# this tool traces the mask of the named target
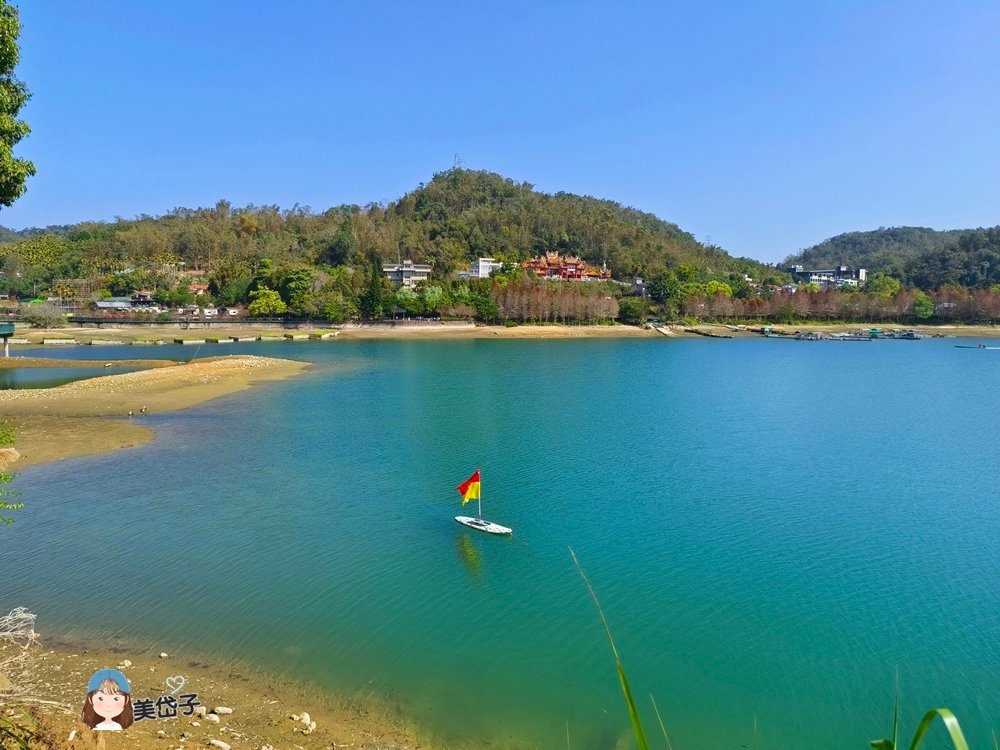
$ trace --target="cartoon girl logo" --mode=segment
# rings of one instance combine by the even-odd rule
[[[128,680],[119,670],[104,668],[94,673],[88,684],[88,693],[81,714],[81,721],[92,729],[118,731],[129,727],[134,720]]]

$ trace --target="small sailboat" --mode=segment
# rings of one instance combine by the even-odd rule
[[[456,521],[470,528],[488,533],[502,535],[512,534],[512,529],[483,519],[481,511],[481,471],[477,469],[468,479],[456,488],[462,496],[462,506],[474,499],[478,502],[478,517],[458,516],[454,517]]]

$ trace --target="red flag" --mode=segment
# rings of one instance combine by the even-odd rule
[[[468,479],[456,488],[463,498],[463,505],[471,500],[480,498],[481,479],[480,474],[480,470],[477,469]]]

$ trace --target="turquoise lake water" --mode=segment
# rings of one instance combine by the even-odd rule
[[[224,350],[313,360],[313,372],[182,412],[141,418],[158,432],[157,441],[126,452],[24,470],[16,482],[26,506],[13,526],[0,528],[0,609],[28,606],[45,634],[140,641],[157,652],[189,649],[247,662],[351,694],[379,694],[450,747],[465,741],[497,747],[560,748],[583,750],[609,749],[628,732],[628,721],[600,619],[567,550],[572,545],[601,599],[649,730],[656,724],[647,695],[653,693],[676,748],[752,748],[754,720],[761,748],[861,748],[890,733],[897,670],[906,733],[931,706],[954,709],[974,747],[990,747],[1000,721],[1000,352],[957,349],[950,340],[851,342],[624,340],[561,341],[379,341],[229,345]],[[461,501],[454,488],[478,467],[483,473],[484,516],[514,528],[511,540],[480,535],[453,522]],[[131,348],[128,357],[190,355],[179,347]]]

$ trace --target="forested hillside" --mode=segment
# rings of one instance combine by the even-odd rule
[[[118,273],[127,268],[147,269],[173,262],[227,276],[252,275],[256,264],[265,257],[277,265],[288,263],[364,266],[374,255],[387,262],[402,259],[433,263],[435,278],[444,279],[482,255],[515,262],[550,251],[579,256],[596,266],[606,263],[615,278],[629,279],[636,274],[649,274],[682,264],[691,265],[699,275],[718,275],[737,271],[759,276],[765,267],[755,261],[733,258],[717,247],[703,245],[675,225],[648,214],[608,201],[562,193],[550,195],[492,173],[455,169],[436,175],[433,180],[390,204],[344,205],[318,213],[307,208],[283,210],[276,206],[235,207],[222,200],[214,208],[176,209],[160,217],[147,216],[110,223],[94,222],[4,235],[9,245],[3,249],[8,265],[24,260],[18,240],[26,235],[59,237],[61,241],[49,243],[60,277]]]
[[[955,243],[962,234],[971,230],[955,230],[941,231],[919,227],[891,227],[868,231],[851,232],[838,235],[788,257],[782,265],[800,264],[810,268],[829,268],[839,264],[867,268],[870,274],[887,274],[902,279],[906,262],[920,255],[947,247]]]
[[[337,322],[395,314],[456,316],[491,321],[642,322],[649,313],[668,318],[787,320],[791,316],[843,319],[887,314],[886,299],[899,317],[956,316],[973,320],[992,319],[1000,282],[1000,228],[960,233],[906,228],[840,235],[792,260],[819,267],[843,263],[869,268],[870,280],[862,290],[838,290],[818,296],[819,288],[805,287],[802,295],[782,288],[791,279],[773,267],[728,255],[718,247],[706,246],[674,224],[611,201],[563,193],[550,195],[492,173],[453,169],[389,204],[345,205],[322,211],[272,206],[235,207],[223,200],[211,208],[175,209],[162,216],[24,230],[6,235],[10,241],[0,244],[0,292],[16,298],[51,298],[59,308],[96,310],[92,300],[150,289],[162,315],[190,306],[236,306],[255,316],[289,315]],[[544,282],[522,269],[521,262],[546,253],[577,256],[595,267],[606,266],[616,282]],[[431,278],[413,288],[394,289],[382,272],[382,263],[403,260],[431,264]],[[460,278],[478,256],[503,261],[503,268],[488,280]],[[646,297],[632,297],[634,276],[644,277]],[[945,287],[936,297],[914,295],[914,288],[930,292]],[[939,299],[950,305],[935,309]]]
[[[935,289],[945,286],[957,286],[975,288],[986,288],[1000,285],[1000,227],[965,232],[946,247],[926,252],[906,262],[901,280],[913,286],[923,289]]]
[[[384,312],[389,302],[408,310],[428,312],[470,305],[469,285],[457,279],[479,257],[492,257],[504,262],[509,277],[524,260],[550,252],[579,257],[596,267],[606,266],[614,278],[630,285],[635,275],[692,283],[724,283],[729,290],[746,284],[745,275],[763,283],[781,279],[774,269],[751,260],[733,258],[718,247],[703,245],[687,232],[652,215],[609,201],[563,193],[550,195],[492,173],[453,168],[390,204],[343,205],[319,213],[307,208],[280,209],[276,206],[235,207],[223,200],[211,208],[177,208],[162,216],[26,230],[5,235],[9,241],[0,247],[0,291],[20,297],[40,296],[73,297],[81,287],[98,296],[125,295],[144,288],[154,291],[158,302],[168,306],[191,304],[190,283],[207,283],[210,300],[223,305],[258,303],[256,310],[341,319]],[[365,307],[365,289],[383,262],[431,263],[433,271],[418,300],[384,289],[387,303]],[[537,300],[536,293],[496,295],[489,305],[472,306],[486,318],[494,308],[509,311],[512,298]],[[552,297],[564,300],[549,317],[563,319],[565,310],[598,308],[561,292]],[[535,314],[514,312],[509,317],[529,319]],[[601,293],[621,295],[620,286]]]
[[[809,268],[827,268],[840,264],[867,268],[870,276],[890,276],[910,286],[929,291],[948,285],[984,289],[1000,282],[1000,226],[989,229],[939,231],[914,227],[898,227],[865,232],[855,232],[838,235],[787,259],[783,265],[801,264]]]

